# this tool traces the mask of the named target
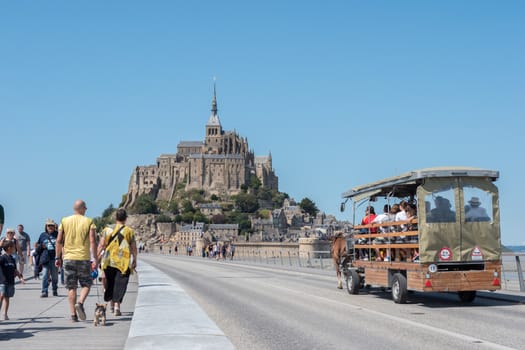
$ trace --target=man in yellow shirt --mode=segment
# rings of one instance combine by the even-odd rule
[[[77,322],[79,318],[85,320],[86,316],[83,304],[89,293],[93,280],[91,274],[92,258],[95,266],[99,264],[96,252],[96,227],[93,223],[92,219],[84,216],[87,209],[85,202],[82,200],[76,200],[73,207],[74,214],[63,218],[59,228],[56,246],[56,266],[60,267],[63,259],[65,274],[65,282],[68,293],[72,321]],[[81,287],[80,296],[77,303],[77,289],[79,283]]]

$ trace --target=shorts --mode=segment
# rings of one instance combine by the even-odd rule
[[[81,287],[89,287],[93,284],[93,279],[91,275],[91,262],[88,260],[64,260],[64,265],[65,285],[67,289],[74,289],[78,288],[79,283]]]
[[[2,295],[9,298],[13,297],[15,293],[15,285],[13,284],[0,284],[0,295]]]
[[[19,256],[19,263],[21,263],[25,264],[26,262],[27,254],[27,250],[23,251],[22,250],[22,255]]]

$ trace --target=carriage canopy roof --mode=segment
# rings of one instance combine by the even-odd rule
[[[378,181],[355,187],[341,194],[343,198],[350,198],[356,201],[379,194],[384,194],[388,193],[390,188],[396,187],[400,188],[407,187],[412,187],[422,182],[424,178],[439,177],[459,177],[457,176],[491,178],[493,182],[499,178],[499,171],[468,167],[435,167],[416,170],[397,176],[388,178]]]

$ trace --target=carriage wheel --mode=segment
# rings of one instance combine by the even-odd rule
[[[461,302],[465,303],[469,303],[473,302],[476,297],[476,291],[460,291],[459,293],[458,291],[458,296]]]
[[[359,293],[359,288],[361,279],[357,271],[352,269],[348,271],[348,276],[346,280],[347,290],[349,294],[353,294],[354,295]]]
[[[396,273],[393,278],[392,283],[392,287],[391,291],[392,293],[392,297],[395,303],[398,303],[403,304],[407,302],[408,291],[407,290],[407,281],[405,276],[400,273]]]

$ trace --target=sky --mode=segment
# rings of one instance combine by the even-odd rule
[[[248,140],[256,155],[272,155],[281,190],[298,200],[308,196],[320,209],[341,219],[351,219],[351,212],[340,213],[341,194],[352,187],[416,169],[438,166],[469,166],[499,170],[502,243],[509,245],[525,244],[520,218],[525,191],[524,174],[525,126],[525,3],[521,1],[270,1],[234,1],[41,1],[0,2],[0,146],[3,154],[0,169],[0,202],[6,211],[6,228],[22,223],[34,238],[42,231],[46,218],[57,220],[72,213],[73,202],[80,197],[87,202],[89,216],[99,216],[109,204],[119,205],[135,166],[154,164],[161,153],[175,153],[179,141],[203,140],[213,93],[213,77],[216,77],[219,115],[224,130],[235,130]]]

